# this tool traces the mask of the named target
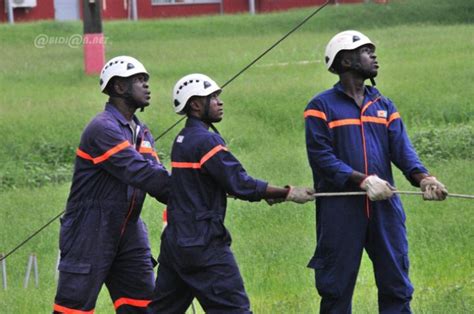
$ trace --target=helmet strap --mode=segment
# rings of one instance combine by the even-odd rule
[[[216,127],[211,123],[209,125],[213,131],[217,134],[220,134]]]
[[[209,114],[210,108],[210,103],[211,97],[209,96],[208,95],[205,99],[204,107],[204,111],[202,117],[202,119],[203,121],[212,125],[212,124],[210,120]]]

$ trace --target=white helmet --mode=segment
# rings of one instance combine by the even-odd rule
[[[136,59],[132,57],[128,56],[118,56],[108,61],[104,66],[101,71],[100,78],[100,86],[102,93],[110,80],[114,77],[122,77],[126,78],[140,73],[144,73],[148,75],[148,73],[142,63]]]
[[[329,42],[326,47],[325,54],[325,62],[328,70],[334,73],[334,70],[332,69],[332,65],[338,53],[343,50],[353,50],[367,44],[371,44],[375,46],[368,37],[361,33],[357,31],[353,30],[348,30],[339,33],[334,36]]]
[[[189,99],[194,96],[207,96],[211,94],[221,90],[217,83],[209,77],[203,74],[195,73],[184,76],[178,80],[174,87],[173,92],[173,99],[174,111],[178,114],[184,114],[183,110],[185,107]]]

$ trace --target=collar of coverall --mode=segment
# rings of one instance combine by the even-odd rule
[[[105,107],[105,111],[110,112],[121,124],[125,126],[130,124],[130,122],[126,120],[124,116],[120,113],[116,107],[110,103],[106,103]],[[134,114],[133,116],[133,120],[134,120],[136,124],[141,126],[141,124],[137,117]]]
[[[370,99],[374,99],[378,97],[380,94],[378,90],[374,87],[373,86],[365,85],[365,95],[367,95]],[[345,94],[342,85],[343,84],[339,81],[334,85],[334,89],[343,94]]]
[[[198,118],[190,115],[187,120],[185,126],[188,127],[200,127],[205,129],[209,129],[208,125],[204,122]]]

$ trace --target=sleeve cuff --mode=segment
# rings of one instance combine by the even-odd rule
[[[266,190],[267,190],[268,182],[259,180],[257,178],[256,183],[256,196],[257,200],[262,200],[264,197]]]
[[[345,187],[347,182],[353,171],[353,169],[347,166],[343,167],[341,167],[341,168],[336,174],[333,182],[337,187],[341,189]]]

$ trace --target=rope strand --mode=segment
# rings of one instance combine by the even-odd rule
[[[367,195],[367,193],[362,191],[358,192],[359,191],[356,191],[352,192],[330,192],[314,193],[315,197],[329,197],[346,196],[350,196]],[[474,199],[474,195],[460,194],[448,193],[447,197],[453,198],[457,198]],[[423,195],[423,192],[419,191],[394,191],[395,194],[410,195]]]

